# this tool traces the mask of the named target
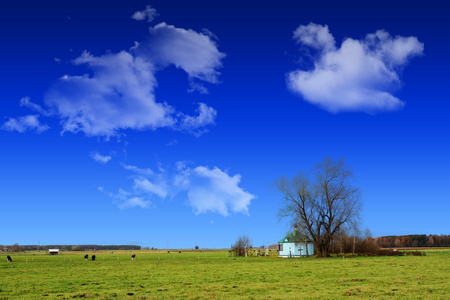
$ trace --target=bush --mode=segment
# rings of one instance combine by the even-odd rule
[[[237,256],[245,256],[245,252],[250,248],[251,248],[250,241],[248,237],[249,236],[243,235],[245,236],[240,236],[234,245],[233,244],[232,250],[236,255]]]
[[[349,253],[353,253],[359,256],[402,256],[409,255],[422,256],[427,254],[425,252],[415,251],[395,251],[391,249],[383,249],[370,237],[365,238],[353,236],[349,236],[342,232],[333,242],[331,248],[331,253],[338,254]]]
[[[421,256],[426,256],[426,252],[424,250],[423,252],[419,251],[408,251],[403,253],[407,254],[405,255]]]
[[[369,237],[365,238],[353,236],[349,236],[345,234],[340,234],[333,242],[331,246],[331,253],[337,254],[342,253],[352,253],[360,255],[378,255],[381,249],[374,241],[373,239]]]

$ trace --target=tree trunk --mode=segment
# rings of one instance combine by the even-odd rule
[[[317,246],[318,253],[317,257],[328,257],[330,256],[329,253],[328,245],[322,244],[321,244]]]
[[[353,246],[353,254],[355,254],[356,246],[356,236],[354,236],[354,240],[353,243],[354,241]]]

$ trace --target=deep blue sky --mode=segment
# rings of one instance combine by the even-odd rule
[[[448,68],[450,8],[442,1],[378,1],[368,5],[363,1],[280,1],[268,3],[257,1],[125,1],[119,4],[108,1],[16,1],[0,4],[0,190],[1,220],[5,229],[0,236],[0,244],[136,244],[153,247],[228,247],[241,234],[247,234],[256,246],[276,243],[290,228],[276,217],[282,196],[272,185],[279,176],[294,176],[300,171],[307,171],[326,156],[345,159],[354,171],[356,185],[361,188],[363,205],[361,229],[369,228],[375,236],[398,234],[449,234],[449,135]],[[378,31],[390,34],[387,43],[377,44],[357,63],[356,55],[342,56],[334,64],[326,65],[320,60],[321,55],[340,53],[344,41],[367,45],[367,35]],[[352,75],[338,75],[315,86],[304,80],[311,94],[293,89],[288,76],[297,70],[313,74],[315,65],[332,73],[350,67],[361,67]],[[305,31],[295,38],[294,31],[302,25],[305,30],[321,29],[328,41],[305,43]],[[366,64],[380,46],[384,46],[380,61],[396,79]],[[157,12],[152,21],[132,19],[133,13],[145,10],[148,5]],[[395,106],[381,105],[369,99],[376,94],[396,102]],[[347,91],[359,95],[360,102],[345,108]],[[165,115],[158,122],[145,101],[155,104]],[[396,49],[391,42],[408,40],[413,50]],[[70,121],[79,118],[90,123],[91,128]],[[125,61],[129,62],[123,70],[116,66]],[[322,92],[333,95],[328,103]],[[87,106],[93,111],[80,113]]]

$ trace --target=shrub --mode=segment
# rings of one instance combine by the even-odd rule
[[[360,256],[399,256],[412,255],[419,256],[426,255],[426,252],[414,251],[409,251],[405,252],[401,251],[395,251],[391,249],[383,249],[370,237],[365,238],[353,236],[349,236],[342,232],[333,242],[331,247],[332,253],[338,254],[343,253],[352,253],[356,254]]]
[[[235,252],[236,256],[245,256],[245,252],[250,248],[251,248],[250,241],[248,237],[249,236],[243,235],[245,236],[240,236],[236,242],[232,247],[232,251]]]

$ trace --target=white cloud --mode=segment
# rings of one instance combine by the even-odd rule
[[[134,187],[133,187],[135,190],[144,192],[157,195],[161,198],[166,198],[168,192],[167,191],[167,187],[165,183],[163,182],[158,183],[154,183],[150,182],[147,178],[139,177],[134,179]]]
[[[218,83],[218,76],[220,73],[216,70],[223,66],[221,61],[226,55],[219,51],[216,44],[208,35],[189,29],[177,28],[164,22],[150,28],[150,37],[145,43],[141,43],[138,47],[133,50],[139,55],[145,57],[160,67],[164,67],[172,64],[186,72],[190,77],[211,83]]]
[[[137,207],[145,208],[149,208],[152,203],[151,199],[155,197],[164,198],[168,195],[164,188],[165,182],[160,179],[159,181],[159,185],[151,182],[142,175],[145,175],[152,178],[163,177],[160,175],[155,175],[154,172],[149,169],[144,169],[128,165],[121,163],[122,167],[139,175],[134,177],[134,185],[129,192],[119,188],[118,193],[107,192],[103,187],[99,187],[96,189],[113,199],[113,203],[116,204],[119,209],[125,209]]]
[[[187,204],[194,209],[195,214],[199,214],[211,212],[226,216],[230,214],[242,213],[248,215],[248,209],[251,202],[256,197],[247,192],[239,186],[242,177],[239,174],[232,176],[216,167],[210,168],[203,166],[198,166],[194,168],[189,168],[183,162],[178,162],[175,169],[171,172],[161,168],[159,174],[149,172],[144,176],[142,170],[149,170],[131,166],[123,165],[125,169],[136,172],[137,176],[133,176],[134,185],[131,188],[129,193],[119,188],[119,194],[105,193],[114,199],[116,204],[123,208],[132,207],[127,204],[129,200],[134,198],[139,199],[150,205],[152,199],[162,199],[186,196]]]
[[[423,53],[423,44],[418,41],[416,37],[392,37],[387,32],[380,30],[373,34],[368,34],[364,40],[356,40],[348,38],[343,41],[339,49],[335,48],[333,36],[328,32],[328,27],[311,23],[306,26],[301,26],[294,31],[294,39],[299,43],[313,48],[320,51],[318,58],[314,62],[314,69],[309,71],[297,70],[289,73],[287,77],[288,87],[293,91],[302,95],[305,100],[333,113],[344,111],[363,111],[368,112],[397,110],[404,106],[404,102],[392,95],[391,90],[400,87],[399,68],[405,65],[409,59]]]
[[[367,49],[372,51],[382,61],[390,64],[390,67],[393,67],[405,64],[411,58],[418,55],[422,55],[423,51],[424,45],[418,41],[416,37],[407,37],[397,36],[393,39],[388,33],[383,30],[378,30],[373,34],[369,34],[366,36],[365,45]]]
[[[202,31],[202,33],[206,35],[212,39],[215,40],[219,40],[218,36],[214,34],[214,33],[209,30],[205,28],[203,28]]]
[[[111,160],[113,158],[110,156],[104,156],[96,152],[91,152],[89,156],[97,162],[102,163],[100,164],[105,164]]]
[[[311,47],[318,50],[325,51],[331,51],[335,50],[335,42],[334,38],[330,33],[327,25],[324,26],[312,23],[306,26],[302,25],[297,28],[294,32],[293,39],[299,44],[303,44]]]
[[[201,82],[218,83],[218,68],[222,67],[222,59],[226,56],[219,51],[213,39],[218,39],[209,31],[203,28],[203,33],[174,27],[165,23],[161,23],[149,29],[149,36],[143,43],[135,42],[133,47],[126,51],[95,56],[86,51],[73,61],[73,65],[84,67],[86,73],[82,75],[65,74],[50,87],[44,98],[45,108],[30,101],[29,97],[22,98],[20,105],[31,109],[44,116],[55,116],[61,119],[62,132],[83,132],[88,136],[101,136],[108,140],[111,136],[119,137],[123,135],[125,130],[155,130],[159,128],[170,128],[174,130],[186,131],[198,136],[207,131],[203,127],[214,124],[217,111],[203,103],[199,103],[198,116],[189,116],[174,109],[171,105],[155,99],[155,90],[157,86],[156,73],[169,65],[174,65],[188,74],[187,79],[190,85],[188,92],[208,93],[207,89]],[[11,118],[1,127],[6,130],[15,130],[22,132],[31,129],[41,132],[48,129],[48,125],[40,125],[36,114],[18,118]],[[136,12],[132,17],[138,20],[148,19],[150,21],[158,14],[150,5],[145,10]],[[62,62],[57,57],[55,62]]]
[[[147,168],[144,168],[146,169],[135,167],[137,166],[128,165],[121,163],[122,167],[127,170],[134,172],[138,174],[146,176],[150,176],[154,174],[154,173],[151,169]]]
[[[22,107],[26,107],[35,111],[39,113],[44,116],[50,116],[51,114],[51,113],[44,109],[39,105],[32,102],[31,102],[29,97],[24,97],[20,99],[20,106]]]
[[[132,195],[139,195],[146,194],[150,198],[156,196],[162,199],[166,198],[169,192],[167,181],[165,174],[165,169],[159,168],[160,173],[156,174],[154,171],[149,168],[140,168],[136,166],[128,165],[121,163],[122,167],[126,170],[133,172],[138,175],[133,176],[134,185],[132,188]]]
[[[215,123],[215,119],[217,115],[217,111],[211,107],[210,107],[203,103],[198,103],[199,106],[197,110],[198,114],[197,116],[192,116],[184,115],[180,120],[180,129],[189,131],[193,133],[198,136],[206,132],[206,129],[203,129],[207,126]],[[202,130],[198,130],[199,128],[203,128]]]
[[[167,103],[157,102],[154,95],[154,91],[157,85],[155,75],[158,70],[172,64],[184,70],[188,75],[189,83],[198,80],[217,84],[219,72],[215,69],[221,67],[221,60],[224,56],[208,36],[191,30],[182,29],[162,23],[154,27],[150,28],[151,38],[144,43],[136,43],[128,52],[110,53],[100,56],[94,56],[86,51],[79,57],[74,60],[74,64],[86,66],[91,71],[91,75],[64,75],[50,89],[45,98],[45,103],[50,107],[55,109],[57,115],[61,118],[62,132],[83,132],[88,136],[104,136],[107,140],[112,136],[119,136],[123,130],[131,129],[138,130],[156,129],[166,127],[178,130],[186,130],[197,135],[203,130],[193,130],[200,126],[213,125],[216,111],[204,104],[200,104],[198,117],[190,117],[178,112]],[[202,92],[208,91],[196,82],[190,86]]]
[[[17,131],[23,133],[27,131],[34,131],[37,133],[42,133],[50,128],[48,125],[40,123],[38,115],[28,115],[15,118],[9,118],[1,127],[1,129],[9,131]]]
[[[145,208],[149,208],[151,205],[151,201],[147,200],[146,201],[143,197],[133,196],[132,197],[131,193],[127,192],[122,189],[119,188],[118,192],[116,193],[106,192],[103,187],[98,187],[97,190],[105,194],[115,200],[114,201],[113,203],[117,205],[119,209],[123,210],[124,209],[138,207]]]
[[[146,208],[150,207],[151,203],[150,201],[145,200],[141,197],[132,197],[118,203],[119,210],[120,209],[124,209],[137,207]]]
[[[209,92],[207,88],[202,84],[194,80],[194,78],[189,78],[189,84],[190,88],[188,89],[188,93],[191,93],[198,92],[201,94],[208,94]]]
[[[189,205],[193,208],[196,214],[211,212],[219,213],[224,216],[228,216],[230,210],[234,213],[239,213],[248,214],[248,207],[255,196],[242,189],[239,185],[241,178],[239,174],[232,176],[216,167],[212,169],[204,166],[199,166],[193,169],[185,169],[180,173],[175,182],[183,190],[187,191],[189,201]]]
[[[175,121],[171,115],[174,111],[171,107],[163,103],[156,103],[153,92],[156,81],[153,72],[153,66],[139,57],[134,57],[126,51],[115,54],[108,54],[98,57],[93,56],[89,53],[85,52],[75,60],[75,64],[85,64],[94,71],[92,76],[63,76],[47,95],[46,101],[48,105],[56,108],[62,120],[63,131],[75,132],[82,131],[89,136],[104,136],[108,137],[117,135],[119,130],[128,129],[135,129],[139,130],[170,126],[174,125]]]
[[[138,21],[141,21],[147,19],[148,22],[152,22],[158,15],[157,10],[151,7],[152,6],[147,5],[145,10],[139,11],[137,11],[130,17]]]

